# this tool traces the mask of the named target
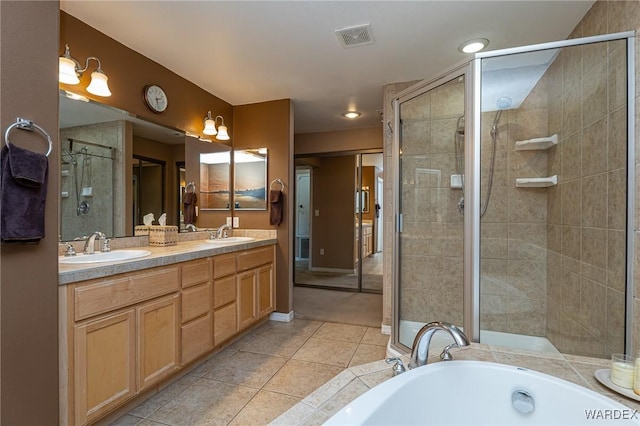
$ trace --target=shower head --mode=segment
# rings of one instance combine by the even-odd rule
[[[496,104],[497,109],[500,110],[508,109],[512,106],[513,102],[513,101],[510,97],[504,96],[497,99]]]

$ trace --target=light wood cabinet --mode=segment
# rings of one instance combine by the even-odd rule
[[[257,283],[258,291],[257,299],[258,303],[258,317],[261,318],[269,314],[275,310],[275,281],[273,264],[271,263],[259,268],[257,275],[258,281]]]
[[[266,246],[135,272],[61,286],[59,291],[60,323],[60,352],[61,408],[60,425],[81,425],[92,424],[144,392],[157,386],[184,366],[205,355],[268,315],[275,308],[274,246]]]
[[[247,269],[243,272],[238,272],[237,277],[237,315],[238,329],[241,330],[249,326],[270,313],[274,310],[274,304],[275,296],[274,285],[273,262],[274,258],[273,247],[268,247],[238,254],[238,270],[243,269]]]
[[[138,346],[137,350],[138,360],[138,390],[142,391],[170,375],[178,368],[180,348],[179,343],[180,318],[179,313],[179,293],[171,296],[137,307],[138,336],[137,340]]]
[[[180,361],[181,365],[186,365],[200,356],[210,351],[213,347],[213,288],[210,258],[188,262],[182,265],[182,290],[181,295],[182,299],[181,310],[181,354]]]
[[[136,392],[135,359],[135,311],[131,309],[126,311],[83,322],[73,327],[73,335],[75,342],[75,361],[73,366],[75,419],[75,424],[86,424],[124,402]]]
[[[236,279],[237,285],[237,321],[238,329],[241,330],[247,327],[255,322],[257,318],[257,305],[256,301],[257,297],[257,273],[254,269],[250,271],[238,274]]]

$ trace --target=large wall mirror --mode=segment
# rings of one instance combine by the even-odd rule
[[[234,165],[234,209],[239,210],[267,210],[267,148],[259,148],[257,149],[235,150],[233,159]]]
[[[139,119],[124,111],[94,102],[70,99],[61,91],[60,100],[61,184],[60,223],[60,237],[62,241],[70,241],[90,234],[97,230],[105,233],[109,238],[132,236],[135,225],[141,224],[141,216],[153,212],[156,220],[161,213],[167,213],[167,225],[180,225],[180,204],[179,164],[184,171],[185,151],[185,133],[179,130],[166,128]]]

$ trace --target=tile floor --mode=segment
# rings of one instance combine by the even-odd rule
[[[112,426],[137,425],[174,425],[178,426],[197,425],[265,425],[282,414],[338,374],[350,367],[384,359],[388,336],[381,334],[379,328],[300,319],[288,323],[269,321],[212,357],[113,423]]]

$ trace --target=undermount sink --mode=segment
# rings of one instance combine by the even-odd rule
[[[223,245],[226,244],[236,243],[247,242],[255,240],[255,238],[251,237],[243,237],[239,236],[235,237],[230,237],[215,239],[210,239],[206,240],[205,239],[206,243]]]
[[[59,257],[59,263],[66,264],[78,264],[93,263],[112,262],[130,260],[145,257],[151,254],[151,252],[146,250],[131,249],[129,250],[116,250],[109,252],[97,252],[93,254],[82,254],[80,253],[74,256],[65,256]]]

